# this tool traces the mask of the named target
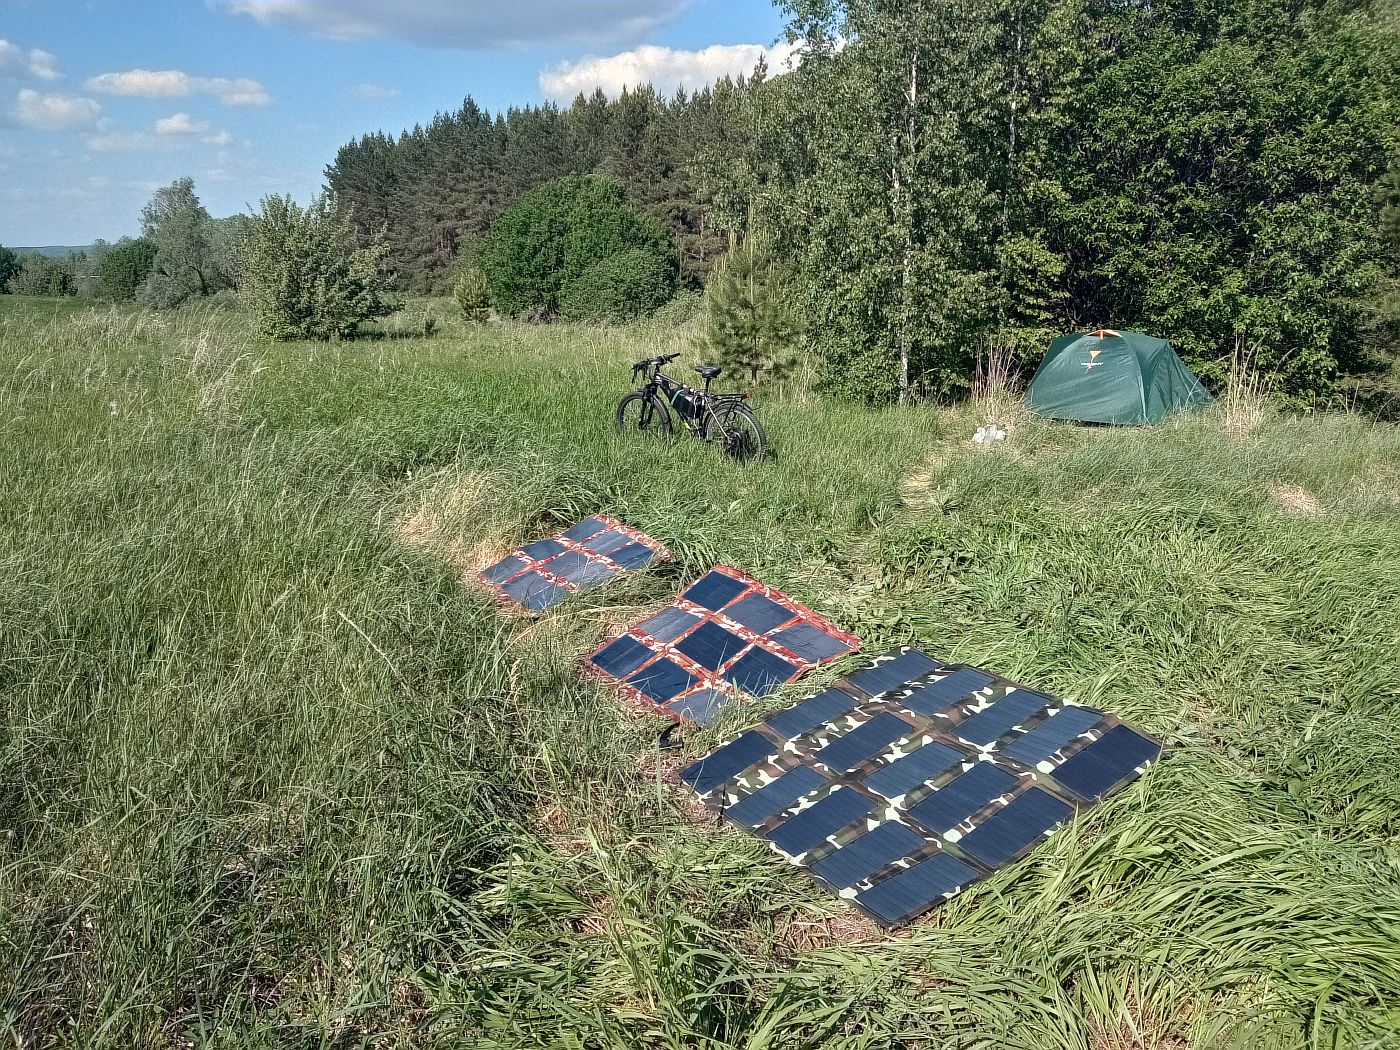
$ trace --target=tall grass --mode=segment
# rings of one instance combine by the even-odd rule
[[[684,328],[458,327],[441,314],[437,333],[334,346],[262,345],[236,313],[65,312],[0,299],[0,836],[0,1028],[20,1047],[842,1047],[1199,1048],[1390,1047],[1400,1043],[1399,779],[1400,431],[1353,417],[1263,415],[1244,444],[1221,409],[1141,432],[1066,428],[1026,420],[994,448],[972,447],[979,408],[866,410],[789,394],[758,399],[777,457],[756,468],[734,466],[695,442],[643,446],[612,435],[608,421],[633,360],[690,340]],[[1166,739],[1170,757],[1143,782],[912,930],[881,936],[751,840],[708,824],[673,786],[677,765],[783,699],[746,706],[675,754],[657,751],[657,724],[575,673],[607,626],[627,621],[718,559],[746,567],[861,633],[871,650],[905,641],[1116,710]],[[678,561],[533,621],[508,616],[460,579],[483,554],[598,510],[616,514],[670,544]],[[1305,488],[1321,509],[1299,516],[1277,502],[1278,485]],[[915,474],[938,499],[906,498]]]

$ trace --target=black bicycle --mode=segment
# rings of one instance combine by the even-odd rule
[[[725,453],[742,462],[761,459],[768,449],[766,432],[748,402],[748,392],[711,393],[710,384],[723,373],[719,366],[697,365],[694,370],[706,381],[703,392],[662,374],[661,367],[676,359],[679,353],[638,361],[632,368],[633,382],[641,380],[640,387],[623,397],[616,410],[616,427],[622,433],[638,433],[657,438],[668,438],[674,432],[672,412],[693,436],[722,447]]]

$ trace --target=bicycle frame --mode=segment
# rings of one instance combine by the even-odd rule
[[[747,402],[751,396],[746,392],[711,393],[711,379],[706,379],[703,392],[661,372],[660,360],[654,360],[641,388],[651,395],[660,397],[680,419],[685,428],[698,438],[706,439],[712,421],[716,421],[716,408],[726,404]],[[693,414],[682,412],[676,403],[676,395],[681,392],[692,394],[698,399],[697,411]]]

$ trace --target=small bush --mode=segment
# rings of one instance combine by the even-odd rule
[[[102,295],[117,301],[135,300],[138,291],[151,275],[158,252],[157,244],[148,237],[125,238],[108,248],[102,255],[99,270]]]
[[[21,271],[9,281],[9,286],[11,293],[22,296],[59,297],[75,296],[77,292],[76,283],[71,266],[67,262],[36,254],[23,257]]]
[[[321,195],[304,210],[288,196],[274,196],[264,199],[261,211],[252,218],[242,261],[247,299],[258,312],[261,331],[278,339],[331,339],[352,337],[361,322],[393,313],[399,307],[386,299],[388,278],[382,266],[386,250],[381,243],[362,249],[353,248],[353,231],[347,218],[338,214],[330,198]]]
[[[618,323],[652,313],[671,299],[674,288],[674,271],[667,261],[648,249],[634,248],[599,260],[566,285],[560,295],[560,313],[570,320]]]
[[[461,268],[454,284],[453,295],[467,320],[476,324],[486,323],[490,317],[490,299],[486,279],[478,266],[468,265]]]

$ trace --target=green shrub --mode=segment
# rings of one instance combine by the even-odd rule
[[[158,249],[155,242],[146,237],[134,238],[125,238],[105,250],[98,269],[102,295],[117,301],[135,300],[138,290],[148,279],[154,267]]]
[[[469,264],[462,267],[459,271],[453,287],[453,295],[467,320],[474,323],[486,323],[490,316],[490,298],[486,279],[478,266]]]
[[[728,373],[745,375],[755,384],[764,378],[779,379],[793,364],[798,331],[784,291],[776,262],[769,251],[754,237],[732,253],[716,271],[706,292],[706,339]]]
[[[388,279],[383,269],[384,245],[353,249],[353,230],[346,218],[338,214],[329,197],[322,195],[304,210],[288,196],[268,196],[252,219],[241,259],[246,298],[258,313],[261,331],[278,339],[322,339],[345,338],[354,335],[360,322],[391,314],[399,307],[385,299]]]
[[[497,309],[513,317],[536,316],[547,318],[560,312],[562,294],[596,264],[616,254],[636,250],[650,254],[656,262],[637,269],[649,275],[643,283],[658,281],[667,291],[663,303],[674,290],[678,265],[675,249],[666,230],[653,219],[640,213],[628,200],[620,184],[597,176],[562,178],[536,188],[507,210],[497,221],[480,251],[480,267],[487,282],[490,299]],[[572,303],[583,293],[581,288],[569,295]],[[595,274],[585,284],[602,280]]]
[[[13,250],[0,245],[0,294],[4,294],[8,289],[9,281],[19,274],[21,267],[18,257]]]
[[[566,284],[560,295],[560,313],[570,320],[611,322],[615,323],[650,314],[670,300],[674,291],[675,272],[666,259],[645,248],[633,248],[600,259]]]
[[[46,297],[63,297],[77,295],[76,283],[71,266],[65,261],[36,254],[28,254],[22,259],[20,272],[10,280],[10,291],[15,295]]]

